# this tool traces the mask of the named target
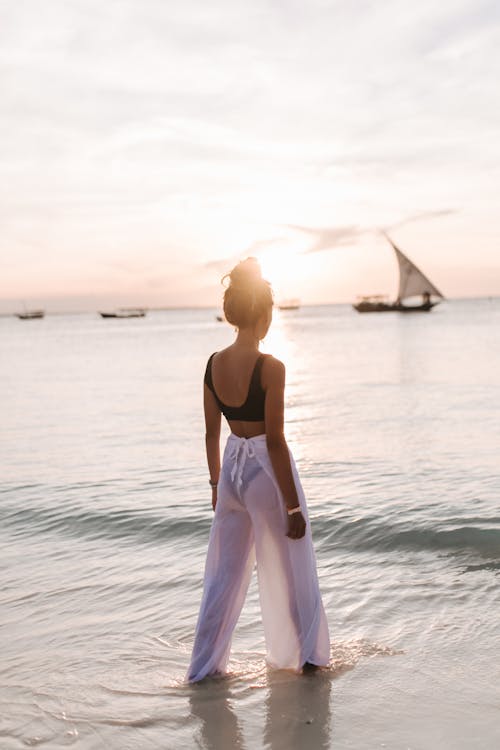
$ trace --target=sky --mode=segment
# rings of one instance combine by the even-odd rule
[[[303,303],[350,302],[359,294],[397,292],[397,266],[390,246],[378,230],[383,227],[447,297],[500,295],[500,4],[481,0],[387,0],[378,3],[365,0],[182,0],[0,0],[0,312],[41,305],[54,310],[79,310],[126,305],[169,306],[218,305],[221,295],[220,277],[239,259],[256,254],[280,298],[299,297]]]

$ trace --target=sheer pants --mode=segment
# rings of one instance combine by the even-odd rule
[[[299,540],[291,540],[286,536],[287,514],[272,468],[264,435],[246,439],[231,434],[226,445],[219,482],[217,504],[209,539],[204,580],[204,587],[192,656],[187,678],[194,683],[208,675],[226,672],[232,636],[244,602],[254,566],[256,561],[261,609],[267,651],[266,660],[271,667],[299,670],[305,662],[325,666],[329,660],[329,638],[327,622],[319,590],[313,546],[304,495],[291,454],[292,469],[302,511],[307,523],[305,536]]]

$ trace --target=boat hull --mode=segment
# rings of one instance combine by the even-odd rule
[[[300,308],[301,304],[299,298],[285,298],[280,301],[277,305],[278,309],[282,311],[287,310],[296,310]]]
[[[22,313],[15,313],[19,320],[25,320],[40,319],[44,317],[45,313],[44,311],[29,311]]]
[[[139,312],[121,313],[114,313],[98,312],[102,318],[117,318],[121,319],[128,318],[134,318],[145,317],[146,314],[144,310]]]
[[[354,309],[361,313],[376,312],[400,312],[404,313],[419,312],[429,312],[438,302],[430,302],[419,305],[412,306],[394,302],[395,303],[378,302],[362,301],[353,305]]]

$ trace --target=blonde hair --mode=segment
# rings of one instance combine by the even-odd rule
[[[231,271],[222,278],[221,283],[229,279],[224,295],[223,306],[225,317],[229,323],[239,328],[255,325],[258,320],[273,306],[273,292],[269,282],[263,279],[260,266],[255,257],[249,257],[237,264]]]

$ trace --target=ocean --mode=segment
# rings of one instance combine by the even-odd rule
[[[306,493],[320,581],[332,642],[330,669],[304,676],[267,670],[255,575],[234,638],[229,677],[192,686],[184,684],[200,600],[205,554],[212,515],[204,451],[202,380],[207,357],[232,341],[232,327],[216,321],[216,309],[150,311],[144,319],[102,320],[96,314],[50,315],[34,322],[0,317],[0,648],[0,750],[28,747],[128,750],[236,749],[497,750],[500,741],[500,299],[448,300],[428,314],[359,314],[345,304],[277,312],[262,349],[282,358],[287,367],[286,432]]]

